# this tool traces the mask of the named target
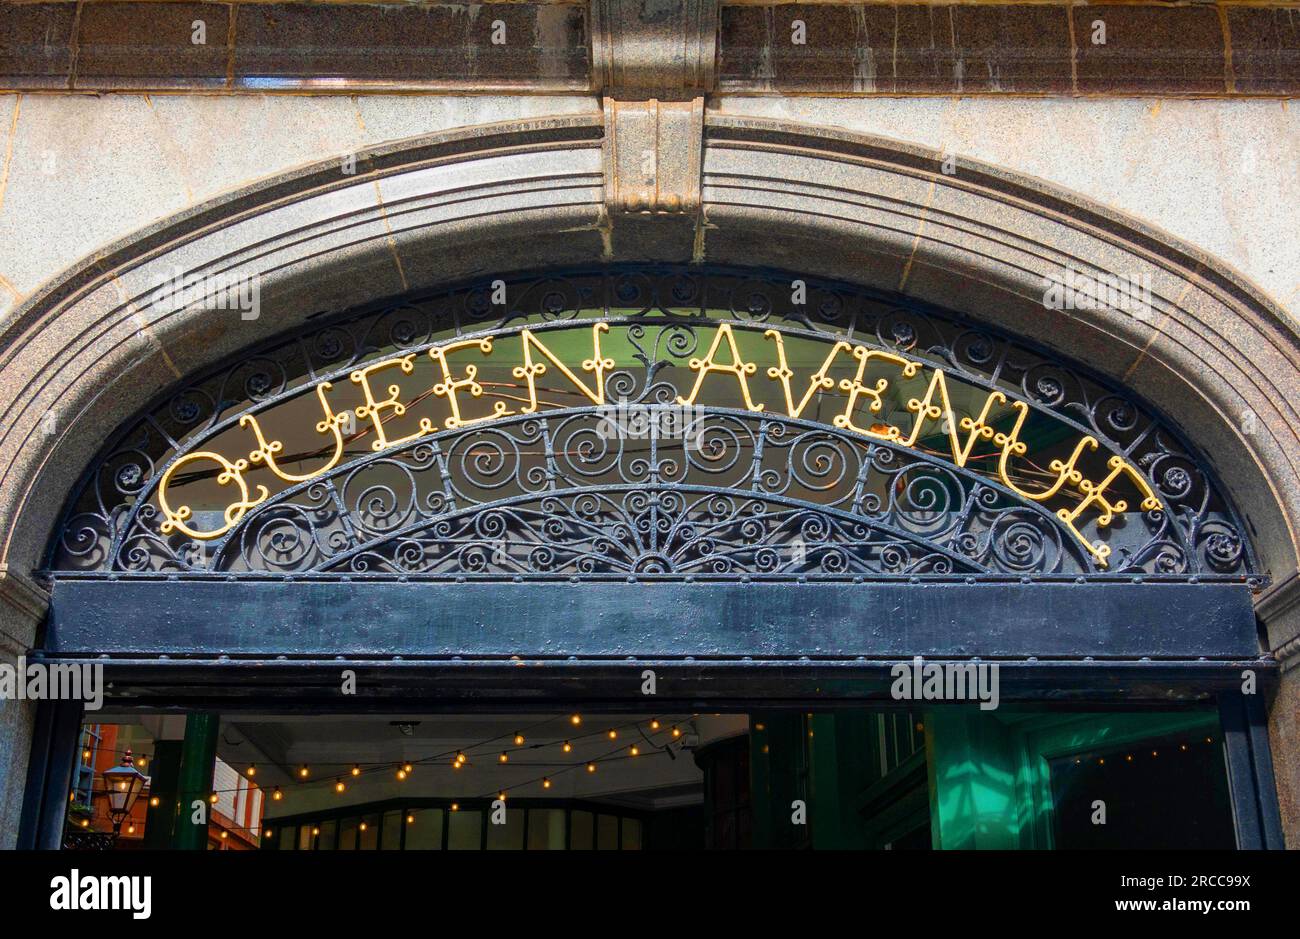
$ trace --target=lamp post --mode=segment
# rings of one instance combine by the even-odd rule
[[[104,771],[103,776],[105,782],[109,804],[109,812],[113,825],[113,834],[114,842],[118,838],[123,821],[130,813],[148,778],[135,769],[131,752],[128,748],[120,765]]]

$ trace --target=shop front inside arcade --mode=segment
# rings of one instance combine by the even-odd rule
[[[213,850],[334,851],[592,850],[609,851],[796,849],[927,850],[934,848],[1069,849],[1232,849],[1237,843],[1224,736],[1218,714],[1205,708],[1139,713],[1063,713],[1013,706],[993,717],[954,708],[920,712],[858,709],[816,712],[767,711],[747,714],[503,713],[301,716],[236,713],[213,717],[139,717],[85,724],[63,847],[76,849],[207,848]],[[144,779],[133,802],[116,806],[110,796],[124,762]],[[182,792],[182,766],[208,759],[212,773],[183,775],[208,783]],[[196,810],[207,816],[200,840],[189,821]]]
[[[174,386],[114,435],[71,495],[45,564],[52,606],[36,663],[102,668],[108,692],[101,712],[65,700],[42,705],[26,786],[22,838],[28,846],[377,850],[915,849],[1281,846],[1263,701],[1276,676],[1261,652],[1251,596],[1265,585],[1244,526],[1204,457],[1151,406],[1079,365],[959,314],[882,293],[770,271],[611,267],[475,282],[326,316]]]

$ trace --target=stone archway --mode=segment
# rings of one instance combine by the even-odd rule
[[[1163,409],[1210,458],[1252,530],[1262,565],[1274,579],[1259,608],[1275,651],[1296,648],[1300,499],[1300,439],[1296,398],[1300,348],[1294,328],[1278,307],[1225,265],[1132,220],[1038,181],[969,163],[947,176],[931,153],[892,141],[780,122],[693,113],[704,124],[700,176],[669,166],[685,184],[683,198],[622,199],[606,125],[595,115],[487,126],[398,142],[363,155],[350,176],[334,162],[273,178],[153,227],[84,261],[23,306],[2,329],[0,510],[7,630],[21,645],[34,639],[42,598],[26,576],[38,564],[63,500],[107,432],[175,379],[320,312],[471,275],[604,259],[766,264],[879,287],[964,310],[1090,365]],[[1151,283],[1151,316],[1138,317],[1108,309],[1049,312],[1042,307],[1043,279],[1067,269],[1133,275]],[[178,272],[258,279],[262,315],[157,304],[156,292]],[[1278,740],[1278,753],[1295,753],[1295,740]]]

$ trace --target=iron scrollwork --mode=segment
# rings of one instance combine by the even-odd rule
[[[92,468],[72,502],[50,559],[50,570],[84,576],[191,575],[362,577],[732,577],[1115,576],[1245,579],[1254,569],[1242,526],[1199,458],[1153,410],[1086,372],[1007,336],[919,304],[842,285],[808,283],[804,303],[793,302],[789,277],[720,271],[618,268],[508,282],[506,304],[495,303],[491,286],[471,285],[346,314],[260,349],[175,390],[118,437]],[[789,405],[784,411],[752,402],[740,368],[730,399],[694,400],[722,335],[758,342],[772,331],[819,353],[800,367],[812,400],[850,396],[843,422]],[[935,425],[908,438],[877,409],[862,368],[836,379],[815,364],[836,344],[865,362],[859,350],[940,373],[984,401],[1007,402],[999,424],[976,408],[962,419],[965,455],[933,394],[906,404],[918,423],[930,412]],[[1004,457],[1019,439],[1005,421],[1031,419],[1045,453],[1091,439],[1109,466],[1131,468],[1130,500],[1091,495],[1082,457],[1057,458],[1049,468],[1022,460],[1008,473]],[[263,427],[267,415],[311,401],[322,446],[290,452]],[[452,371],[446,351],[459,346],[485,356],[509,342],[524,356],[507,381],[470,366]],[[226,500],[209,504],[205,527],[163,497],[170,482],[224,488]],[[435,383],[423,398],[451,409],[385,436],[421,404],[398,380],[424,362]],[[677,422],[671,434],[610,432],[611,407],[633,408],[653,425],[669,415]],[[560,379],[561,360],[546,355],[567,333],[597,351]],[[1036,495],[1053,477],[1072,484],[1072,502],[1054,512]],[[1071,517],[1086,507],[1117,518],[1092,523],[1082,541]],[[766,361],[769,397],[789,374],[783,345],[778,366]],[[458,410],[456,392],[493,402],[470,417]],[[355,409],[331,400],[352,382],[366,393]],[[394,375],[387,398],[374,396],[368,376],[383,386]],[[742,365],[734,344],[719,372]],[[268,475],[268,468],[292,463],[307,470]],[[856,393],[866,417],[848,417]]]

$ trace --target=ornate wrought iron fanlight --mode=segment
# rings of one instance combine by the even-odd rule
[[[766,274],[669,268],[617,268],[476,284],[343,314],[269,344],[169,393],[110,443],[72,499],[48,564],[55,575],[604,578],[1035,576],[1245,579],[1254,569],[1242,527],[1200,459],[1154,411],[1092,375],[1007,336],[934,309],[857,288]]]

